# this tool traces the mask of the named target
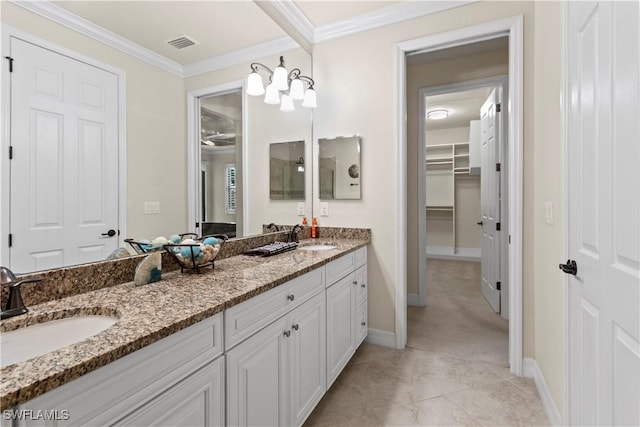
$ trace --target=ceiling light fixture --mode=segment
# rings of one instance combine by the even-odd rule
[[[433,120],[440,120],[445,118],[448,117],[448,110],[444,109],[438,109],[430,111],[427,114],[427,118]]]
[[[314,89],[314,80],[310,77],[301,75],[300,69],[296,68],[287,73],[284,63],[284,58],[280,55],[280,63],[273,71],[265,65],[255,62],[250,65],[251,71],[248,77],[247,84],[247,95],[258,96],[265,95],[264,102],[273,105],[280,104],[280,110],[284,112],[294,111],[295,107],[293,101],[302,101],[302,106],[308,108],[313,108],[317,107],[317,102],[316,93]],[[265,91],[262,78],[258,71],[263,71],[268,73],[269,82]],[[308,87],[305,91],[305,82]]]

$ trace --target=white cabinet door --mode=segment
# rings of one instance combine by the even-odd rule
[[[356,340],[355,319],[355,309],[356,287],[355,274],[351,273],[328,288],[326,293],[327,307],[327,387],[330,387],[349,360],[355,351]]]
[[[298,426],[302,424],[323,396],[326,390],[326,315],[325,296],[324,292],[317,295],[289,314],[292,335],[290,341],[291,355],[290,392],[291,404],[290,424]]]
[[[199,370],[140,408],[124,419],[113,424],[123,426],[221,426],[225,425],[224,408],[224,357],[221,356],[213,362]]]
[[[266,425],[271,426],[288,425],[288,385],[287,370],[289,362],[287,352],[287,347],[291,332],[287,317],[282,317],[273,323],[238,345],[227,353],[227,384],[228,424],[234,426],[247,426]]]

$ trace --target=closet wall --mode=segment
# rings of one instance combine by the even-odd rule
[[[463,254],[480,250],[481,236],[481,228],[476,224],[480,219],[480,175],[470,175],[466,173],[453,174],[453,188],[443,190],[453,192],[453,209],[450,211],[429,206],[426,213],[427,217],[427,254],[453,253],[453,248],[462,249]],[[455,128],[436,130],[426,132],[426,145],[431,147],[449,144],[467,143],[469,139],[469,126]],[[427,149],[427,158],[432,154],[445,152],[449,147]],[[427,166],[427,180],[436,178],[428,173],[432,170],[437,170],[438,166]],[[468,146],[460,145],[456,152],[468,152]],[[444,164],[441,168],[445,169],[449,166]],[[426,188],[434,188],[428,184]]]

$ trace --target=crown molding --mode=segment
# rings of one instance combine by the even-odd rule
[[[313,43],[317,43],[396,23],[456,8],[462,6],[477,2],[477,0],[457,0],[453,1],[412,1],[389,5],[383,8],[348,19],[316,28],[314,35]]]
[[[299,32],[301,36],[305,38],[308,43],[312,45],[314,42],[316,29],[312,23],[292,0],[269,0],[271,5],[295,30]]]
[[[182,65],[137,44],[89,21],[65,10],[48,1],[9,0],[14,4],[24,9],[42,16],[50,20],[112,47],[166,71],[181,77],[183,76],[183,69]]]
[[[185,65],[183,68],[183,77],[189,77],[208,72],[213,71],[249,61],[253,61],[257,58],[264,57],[300,47],[291,37],[286,36],[281,38],[251,46],[247,48],[237,50]]]

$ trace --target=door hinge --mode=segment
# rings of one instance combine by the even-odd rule
[[[496,283],[496,290],[501,290],[501,282],[499,281],[497,282]]]
[[[12,247],[12,236],[11,232],[8,236],[8,246],[11,247]]]
[[[12,160],[13,158],[13,147],[11,146],[9,146],[9,159]]]
[[[501,163],[496,163],[496,171],[499,172],[501,171]]]
[[[120,236],[120,233],[121,235],[119,228],[117,231],[117,235]]]
[[[497,103],[496,106],[496,112],[501,112],[501,103]]]
[[[6,56],[5,58],[8,60],[9,64],[9,72],[12,73],[13,71],[13,63],[14,59],[12,57]]]
[[[501,230],[501,224],[502,223],[498,222],[496,224],[496,230],[499,231]]]
[[[508,238],[508,243],[511,244],[511,235],[509,235]]]

